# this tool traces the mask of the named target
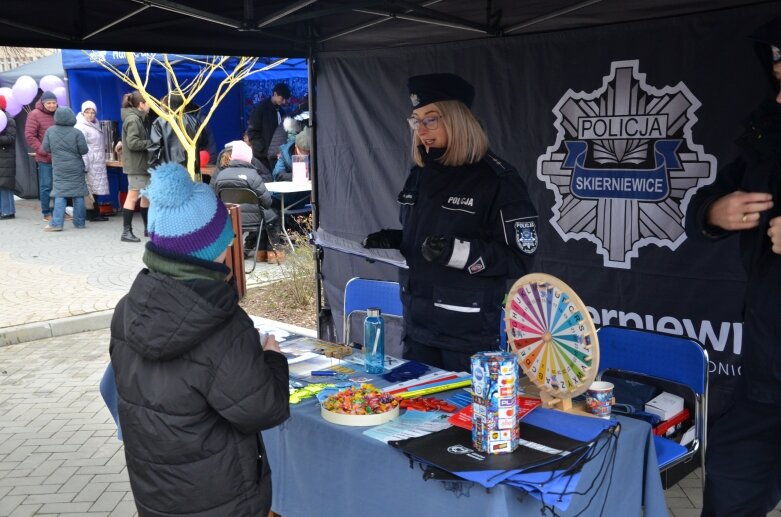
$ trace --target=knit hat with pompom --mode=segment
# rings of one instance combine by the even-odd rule
[[[150,200],[148,216],[148,228],[150,241],[158,248],[177,254],[190,256],[213,262],[230,244],[234,235],[227,208],[215,195],[209,185],[193,182],[185,168],[175,163],[166,163],[152,170],[150,185],[141,193]]]

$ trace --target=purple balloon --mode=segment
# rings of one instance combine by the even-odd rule
[[[24,105],[31,103],[37,95],[38,90],[38,86],[34,79],[28,75],[23,75],[18,78],[12,89],[13,95],[15,99],[19,104]]]
[[[64,86],[55,88],[52,92],[56,97],[59,106],[68,106],[67,94]]]
[[[7,105],[5,112],[12,117],[15,117],[22,109],[22,105],[17,102],[14,97],[11,88],[6,87],[2,87],[0,90],[0,94],[5,98]]]
[[[5,113],[1,110],[0,111],[0,133],[4,131],[7,125],[7,118]]]
[[[45,75],[39,82],[40,89],[43,91],[51,91],[53,92],[56,88],[65,86],[63,80],[53,75]]]

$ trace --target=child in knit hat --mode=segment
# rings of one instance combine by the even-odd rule
[[[150,238],[143,259],[147,267],[139,273],[127,295],[117,305],[111,325],[110,354],[116,381],[127,468],[135,501],[140,515],[268,515],[271,498],[271,478],[259,431],[281,424],[288,416],[288,366],[272,335],[262,342],[250,318],[239,305],[235,287],[227,281],[229,269],[222,263],[234,235],[227,209],[206,184],[192,182],[186,170],[179,164],[167,163],[152,171],[150,184],[143,194],[150,200],[148,227]]]

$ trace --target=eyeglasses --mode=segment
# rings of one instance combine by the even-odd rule
[[[417,130],[419,125],[423,125],[427,130],[436,130],[438,126],[438,122],[443,117],[439,115],[432,115],[419,119],[413,116],[408,117],[407,120],[410,126],[413,130]]]

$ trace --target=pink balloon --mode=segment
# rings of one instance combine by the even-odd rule
[[[67,94],[64,86],[55,88],[52,92],[56,97],[59,106],[68,106]]]
[[[0,88],[0,93],[6,100],[7,106],[5,111],[9,116],[15,117],[22,110],[22,106],[16,101],[13,95],[11,88],[5,87]]]
[[[7,125],[7,118],[5,113],[1,110],[0,111],[0,133],[4,131]]]
[[[65,85],[62,79],[53,75],[45,75],[39,82],[40,89],[43,91],[53,91],[59,87],[64,87]]]
[[[38,90],[38,86],[34,79],[28,75],[23,75],[18,78],[12,89],[14,98],[19,104],[24,105],[31,103],[37,95]]]

